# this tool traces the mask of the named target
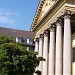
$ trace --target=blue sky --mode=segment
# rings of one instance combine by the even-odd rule
[[[0,0],[0,27],[10,28],[22,30],[28,30],[26,31],[30,30],[30,27],[31,25],[36,12],[37,7],[39,2],[39,0]]]

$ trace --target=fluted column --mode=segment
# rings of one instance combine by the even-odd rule
[[[35,52],[39,52],[39,38],[36,38],[34,39],[35,43]],[[38,67],[36,67],[35,71],[39,70],[38,69]],[[35,72],[34,75],[37,75]]]
[[[43,57],[43,34],[40,34],[39,39],[39,57]],[[43,65],[43,61],[40,61],[40,63],[38,68],[39,72],[40,70],[42,74]]]
[[[72,57],[71,52],[72,54],[71,50],[72,52],[71,39],[71,21],[70,23],[71,12],[69,11],[65,11],[64,16],[64,45],[63,58],[63,75],[72,75],[72,60],[71,62]]]
[[[57,27],[56,30],[56,57],[55,70],[55,75],[62,75],[63,67],[62,68],[63,60],[63,53],[62,49],[63,51],[62,46],[63,48],[62,41],[62,20],[60,18],[57,20],[56,27]]]
[[[35,52],[39,52],[39,38],[35,38],[34,42],[35,40]]]
[[[55,29],[53,24],[52,27],[50,29],[50,39],[49,52],[49,71],[48,75],[54,75],[54,70],[55,72],[54,68],[55,70]]]
[[[43,59],[44,57],[46,61],[43,61],[43,71],[42,75],[47,75],[48,67],[47,69],[48,61],[48,32],[49,31],[45,30],[44,35],[44,43],[43,47],[44,45],[43,52]]]

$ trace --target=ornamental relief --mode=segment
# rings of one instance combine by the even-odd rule
[[[52,7],[56,0],[46,0],[42,8],[42,9],[40,17],[41,19],[47,11]]]

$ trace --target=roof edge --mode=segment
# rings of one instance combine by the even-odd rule
[[[35,24],[37,21],[41,11],[44,3],[46,0],[40,0],[40,1],[37,8],[33,21],[31,26],[30,30],[32,30],[34,26],[32,25],[36,25]]]

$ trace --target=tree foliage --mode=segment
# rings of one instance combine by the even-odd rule
[[[32,75],[35,71],[36,66],[38,66],[40,61],[44,60],[43,59],[42,57],[38,58],[37,55],[37,53],[32,51],[28,51],[22,46],[18,43],[14,42],[13,40],[9,38],[4,36],[0,36],[0,75]]]

